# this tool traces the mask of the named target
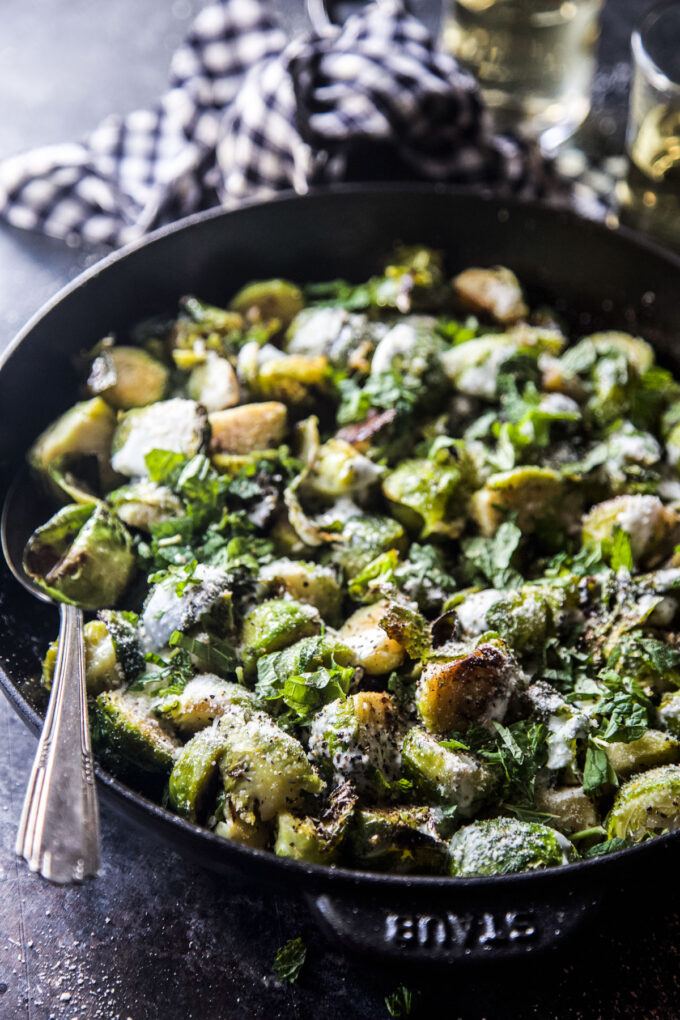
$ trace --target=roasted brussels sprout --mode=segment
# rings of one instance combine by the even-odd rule
[[[215,412],[230,408],[238,404],[240,399],[240,388],[236,374],[230,362],[226,359],[213,352],[208,351],[204,362],[196,366],[191,372],[186,387],[188,396],[203,406],[209,412]]]
[[[212,622],[221,632],[228,628],[231,622],[232,604],[231,587],[233,578],[217,568],[197,564],[189,575],[185,570],[170,571],[152,587],[145,603],[141,620],[141,631],[146,650],[159,651],[167,645],[173,632],[186,630],[200,623]]]
[[[605,745],[604,749],[608,759],[617,776],[625,778],[634,773],[680,760],[680,741],[667,733],[650,729],[639,738],[628,742],[611,742]]]
[[[680,765],[669,764],[643,773],[631,779],[622,786],[606,819],[607,834],[609,838],[622,838],[637,842],[647,837],[676,829],[680,823]]]
[[[96,609],[114,605],[130,582],[135,569],[135,558],[130,535],[120,521],[100,504],[75,504],[61,509],[45,524],[38,528],[29,539],[24,556],[24,570],[52,598],[88,609]]]
[[[554,529],[563,523],[568,523],[573,509],[569,503],[564,480],[558,472],[548,468],[527,466],[492,475],[483,487],[473,494],[471,507],[472,515],[476,521],[482,534],[486,536],[493,536],[510,514],[515,514],[515,522],[524,535],[536,531],[538,527]]]
[[[458,274],[452,282],[455,293],[463,308],[467,311],[486,315],[502,325],[509,325],[528,316],[528,308],[524,301],[521,286],[515,274],[507,268],[500,266],[491,269],[481,268],[469,268]]]
[[[216,724],[203,729],[190,739],[179,752],[169,777],[168,792],[168,802],[172,809],[178,814],[192,821],[203,820],[214,805],[217,789],[218,763],[226,747],[226,735],[220,726]]]
[[[140,774],[152,786],[155,780],[163,782],[170,774],[181,746],[168,727],[153,714],[151,701],[146,695],[118,690],[111,690],[100,693],[94,702],[92,724],[93,746],[108,768],[122,779],[139,778]]]
[[[357,451],[348,443],[335,437],[320,446],[310,471],[304,482],[304,489],[314,495],[331,500],[344,496],[354,496],[363,493],[374,485],[384,473],[383,469]]]
[[[407,732],[402,747],[402,765],[405,776],[412,781],[416,793],[423,797],[428,804],[441,804],[457,807],[460,818],[471,817],[489,797],[497,783],[497,776],[470,753],[446,750],[431,734],[414,727]]]
[[[230,408],[222,411],[216,411],[208,416],[211,429],[210,453],[248,454],[256,450],[261,450],[276,446],[283,440],[287,426],[287,412],[286,405],[273,401]]]
[[[179,398],[174,398],[129,411],[121,416],[113,437],[111,463],[115,471],[133,478],[142,478],[148,475],[145,457],[153,450],[158,449],[180,453],[190,457],[198,453],[205,447],[209,433],[206,410],[193,401]]]
[[[182,735],[194,733],[205,728],[227,712],[233,705],[254,707],[256,702],[254,694],[239,684],[229,682],[213,674],[206,673],[193,676],[179,693],[166,693],[156,704],[155,710],[158,715],[172,724]]]
[[[239,815],[248,821],[254,816],[265,823],[282,811],[293,809],[300,805],[305,794],[320,794],[325,785],[310,763],[300,742],[277,726],[265,712],[233,711],[222,717],[218,724],[226,733],[226,750],[218,762],[225,792]]]
[[[650,566],[656,564],[669,554],[680,538],[680,515],[674,510],[663,505],[659,497],[633,494],[619,496],[594,506],[584,518],[582,524],[582,538],[584,545],[600,543],[604,556],[611,558],[617,530],[624,532],[628,537],[633,560],[639,566]]]
[[[360,666],[370,675],[380,675],[389,673],[403,664],[406,649],[399,643],[390,637],[381,625],[388,611],[388,604],[385,599],[356,610],[346,621],[339,632],[339,639],[349,647],[353,654],[355,663]]]
[[[304,306],[304,300],[302,293],[296,285],[283,279],[273,279],[247,284],[230,301],[230,309],[249,319],[259,319],[263,321],[276,320],[280,323],[280,328],[286,328]]]
[[[108,494],[107,501],[120,519],[127,525],[147,532],[151,530],[152,525],[184,515],[184,508],[180,499],[167,487],[148,480],[145,480],[121,487]]]
[[[273,850],[277,855],[316,864],[331,864],[336,861],[353,815],[357,799],[349,784],[341,784],[330,796],[328,809],[318,818],[297,816],[287,811],[278,814],[276,839]]]
[[[75,464],[88,457],[96,462],[97,474],[94,487],[100,492],[106,491],[116,484],[118,478],[110,464],[112,438],[116,427],[116,416],[110,406],[98,396],[90,400],[78,403],[62,415],[41,434],[28,452],[27,459],[33,471],[47,489],[62,502],[72,498],[70,491],[65,491],[58,477],[50,468],[63,469],[64,465]]]
[[[467,498],[474,487],[475,477],[474,465],[461,442],[440,451],[435,459],[406,460],[388,475],[383,482],[383,492],[395,516],[410,530],[418,532],[421,540],[433,534],[439,534],[454,538],[461,534],[465,524]]]
[[[329,558],[341,567],[346,578],[351,578],[367,566],[377,555],[390,549],[405,550],[407,541],[403,527],[391,518],[383,516],[353,516],[344,525],[341,536],[342,540],[334,544],[329,554]]]
[[[107,628],[103,621],[93,620],[86,623],[83,630],[86,672],[86,686],[88,694],[97,695],[103,691],[119,687],[124,683],[124,674],[117,660],[115,645]],[[54,640],[50,645],[42,664],[42,683],[47,689],[51,689],[58,652],[58,641]]]
[[[241,636],[245,670],[251,673],[256,662],[261,656],[283,649],[303,638],[318,634],[323,626],[318,612],[314,606],[289,599],[270,599],[257,606],[245,617]]]
[[[163,400],[168,386],[169,372],[164,364],[141,348],[101,343],[92,362],[87,387],[92,396],[101,396],[113,409],[126,410],[143,406]]]
[[[502,642],[481,644],[472,652],[448,659],[432,659],[424,667],[416,689],[416,708],[427,730],[434,733],[445,734],[451,731],[464,731],[473,725],[491,727],[492,722],[503,720],[511,696],[517,687],[520,673],[514,660]]]
[[[317,564],[298,560],[280,559],[266,565],[261,569],[260,578],[271,595],[280,595],[287,594],[291,599],[314,606],[323,618],[331,622],[336,620],[340,612],[342,597],[341,589],[334,572],[331,568]]]
[[[384,808],[365,808],[357,811],[354,823],[348,839],[349,849],[353,862],[359,866],[373,870],[383,870],[399,874],[419,873],[424,874],[442,874],[446,872],[448,859],[448,846],[437,834],[434,814],[427,807],[412,807]]]
[[[453,837],[450,844],[450,873],[458,877],[485,876],[529,871],[561,865],[577,859],[577,854],[572,844],[560,833],[542,824],[522,821],[511,817],[499,817],[472,823],[461,828]]]
[[[312,760],[318,763],[323,774],[340,782],[349,781],[359,794],[378,800],[390,798],[389,783],[398,778],[400,766],[401,727],[393,698],[388,693],[367,691],[331,703],[324,707],[314,719],[310,730],[309,749]]]
[[[601,821],[600,816],[593,802],[580,786],[568,786],[556,787],[545,786],[537,788],[535,802],[537,810],[551,815],[550,824],[561,831],[568,835],[573,833],[597,827]]]

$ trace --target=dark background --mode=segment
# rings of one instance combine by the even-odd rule
[[[311,921],[304,903],[279,898],[199,870],[103,808],[103,869],[99,880],[66,890],[49,886],[15,861],[13,847],[23,793],[36,743],[0,694],[0,1020],[157,1020],[196,1020],[226,1018],[387,1018],[383,997],[402,981],[421,992],[413,1015],[469,1020],[627,1017],[666,1020],[680,1016],[677,948],[680,944],[680,898],[673,882],[610,890],[609,905],[575,939],[548,956],[509,966],[459,967],[424,973],[348,957],[327,945]],[[0,158],[37,145],[78,138],[109,112],[125,112],[150,102],[164,89],[169,58],[200,3],[196,0],[21,0],[0,0]],[[0,349],[43,302],[102,253],[70,248],[61,242],[0,226]],[[593,113],[581,136],[586,146],[600,154],[621,152],[629,75],[628,42],[632,22],[651,5],[641,0],[609,0],[605,11]],[[281,985],[271,970],[276,947],[300,934],[309,947],[307,964],[296,986]],[[291,29],[305,26],[302,0],[278,0],[283,19]],[[438,0],[413,0],[412,7],[433,27],[439,19]]]

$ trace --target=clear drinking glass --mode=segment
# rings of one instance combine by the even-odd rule
[[[443,28],[443,44],[477,79],[499,130],[510,129],[540,140],[545,150],[552,150],[572,134],[585,118],[590,108],[590,95],[595,66],[595,51],[602,0],[453,0],[449,0]]]
[[[626,141],[626,148],[629,161],[626,177],[618,189],[621,221],[649,233],[661,242],[680,249],[680,2],[675,0],[653,7],[632,35],[633,76]]]

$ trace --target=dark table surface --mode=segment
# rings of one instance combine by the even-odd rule
[[[387,1018],[384,996],[403,980],[421,992],[413,1015],[492,1020],[511,1018],[674,1018],[680,1016],[680,897],[673,883],[654,893],[641,885],[610,891],[612,908],[589,920],[582,934],[546,957],[513,965],[419,973],[344,955],[324,942],[303,905],[203,871],[126,824],[105,807],[102,812],[103,862],[101,878],[78,888],[55,888],[32,875],[14,858],[13,847],[23,794],[36,742],[0,695],[0,1020],[126,1020],[248,1018]],[[118,0],[108,5],[87,0],[6,0],[1,6],[0,62],[1,158],[35,145],[78,137],[110,112],[124,112],[151,101],[164,87],[168,61],[200,0]],[[102,253],[70,248],[62,243],[0,226],[0,350],[31,312]],[[629,69],[627,47],[632,19],[650,6],[643,0],[608,0],[592,114],[582,137],[606,154],[621,150]],[[308,961],[296,986],[281,985],[271,970],[276,947],[300,934],[309,946]],[[279,0],[287,24],[295,29],[305,23],[301,0]],[[414,2],[425,20],[437,24],[438,2]]]

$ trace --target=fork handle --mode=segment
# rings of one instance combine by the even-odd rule
[[[87,711],[82,611],[73,605],[60,604],[60,628],[57,659],[49,703],[23,806],[15,851],[27,861],[31,870],[58,884],[77,882],[97,873],[99,866],[99,815]]]

